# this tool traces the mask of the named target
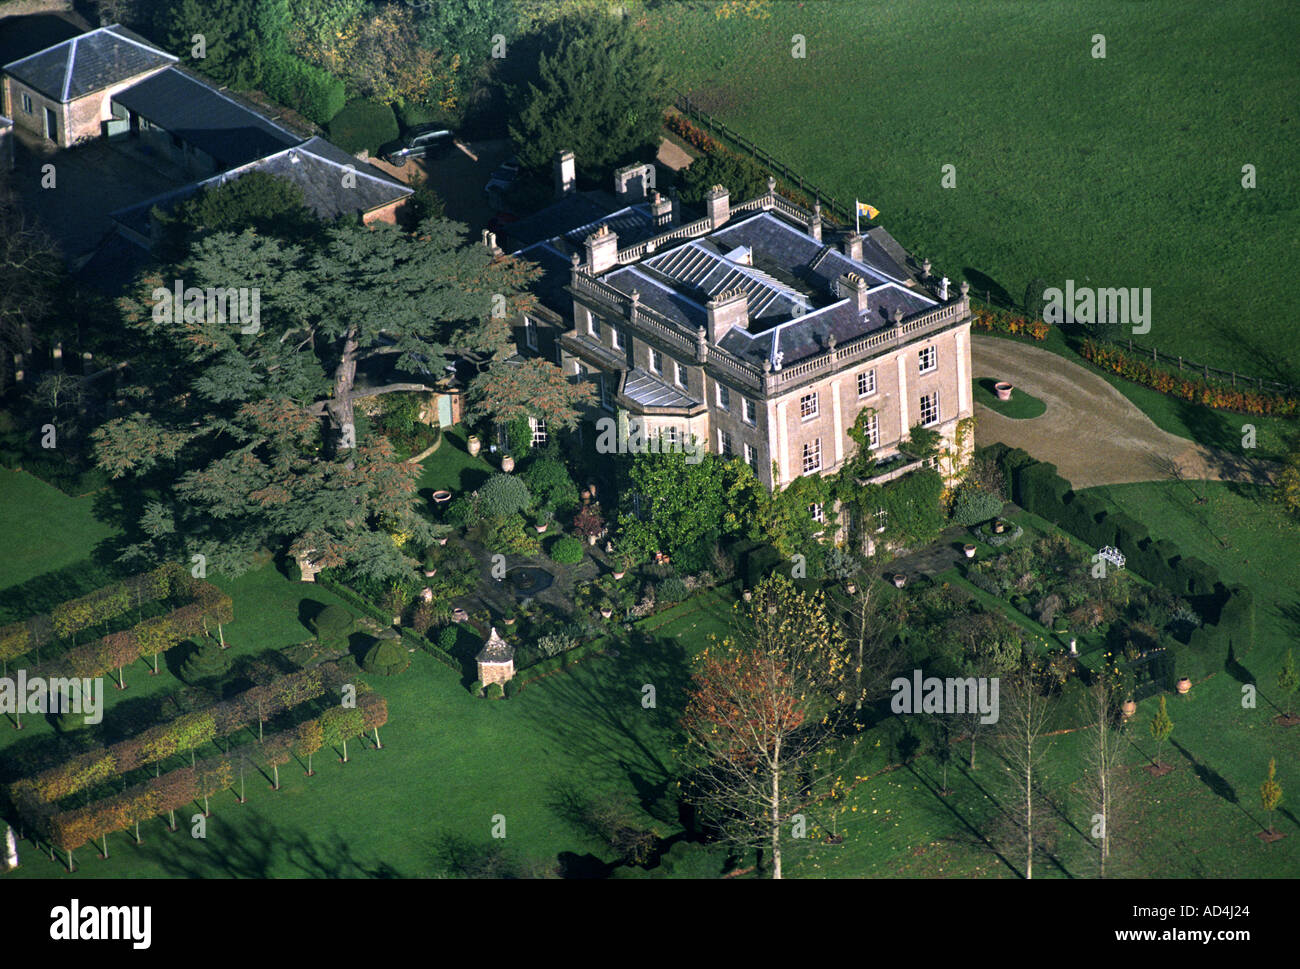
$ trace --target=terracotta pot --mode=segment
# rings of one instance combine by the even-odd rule
[[[589,546],[594,546],[597,540],[597,535],[589,535],[588,540]]]
[[[442,505],[447,504],[451,500],[452,494],[450,490],[438,490],[433,493],[432,500],[436,505]]]
[[[906,583],[906,576],[903,574],[895,574],[893,577],[893,582],[896,587],[900,589],[904,587]]]
[[[1125,719],[1130,718],[1135,715],[1137,708],[1137,703],[1133,700],[1126,700],[1122,706],[1122,712]]]
[[[852,582],[847,582],[845,586],[846,592],[851,595],[856,593],[856,584]]]
[[[1006,530],[1006,522],[1001,520],[995,520],[992,527],[995,534],[1003,534]]]
[[[440,546],[445,546],[447,543],[447,537],[440,537],[437,541]]]
[[[612,616],[612,609],[601,609],[600,612],[601,616],[605,619],[610,619]]]
[[[745,589],[742,594],[744,601],[748,602],[752,600],[752,590]]]
[[[545,533],[548,528],[548,524],[544,523],[540,523],[535,525],[536,532],[539,534]]]
[[[626,573],[623,571],[615,571],[613,574],[614,579],[619,580],[623,578]]]
[[[515,462],[512,456],[508,455],[503,455],[501,462],[501,470],[505,473],[511,473],[515,467]]]
[[[424,570],[424,575],[427,579],[433,577],[436,573],[436,569],[431,569],[429,570]]]
[[[1013,384],[1003,381],[995,383],[995,390],[1000,401],[1010,401],[1013,389]]]
[[[505,626],[510,626],[514,625],[516,621],[516,617],[510,617],[503,620]]]
[[[966,544],[963,548],[964,555],[968,559],[974,559],[977,549],[975,545],[971,544]]]
[[[1189,678],[1183,677],[1178,680],[1176,686],[1178,694],[1185,694],[1189,692],[1192,684]]]
[[[472,456],[478,456],[481,450],[482,445],[480,440],[477,435],[470,435],[467,439],[467,445],[468,453]]]

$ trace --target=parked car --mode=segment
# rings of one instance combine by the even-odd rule
[[[491,173],[489,180],[484,189],[485,196],[491,197],[492,193],[502,194],[513,186],[519,175],[519,161],[513,156],[504,162]]]
[[[386,162],[397,167],[404,167],[410,158],[427,158],[440,154],[454,146],[455,134],[449,129],[436,125],[424,125],[411,130],[399,141],[387,147],[382,156]]]

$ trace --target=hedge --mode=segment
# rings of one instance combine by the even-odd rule
[[[398,125],[391,106],[359,99],[349,103],[331,119],[327,127],[331,141],[351,153],[357,153],[363,150],[376,154],[382,146],[397,139],[399,135]]]
[[[286,53],[270,58],[266,64],[262,82],[264,92],[277,101],[292,108],[315,124],[324,126],[344,108],[346,101],[346,90],[343,82],[326,71],[294,55]]]
[[[1173,651],[1178,675],[1196,679],[1222,670],[1230,655],[1241,656],[1249,652],[1254,642],[1255,608],[1252,592],[1241,586],[1226,588],[1215,568],[1195,556],[1184,556],[1178,547],[1167,540],[1152,540],[1146,528],[1095,494],[1073,492],[1068,483],[1057,475],[1054,466],[1046,463],[1021,463],[1020,455],[1007,451],[993,454],[1000,464],[1014,475],[1013,497],[1019,505],[1095,546],[1115,545],[1125,555],[1127,568],[1177,595],[1193,597],[1204,623],[1192,633],[1188,643]]]
[[[342,599],[386,626],[390,624],[392,619],[391,613],[378,607],[349,587],[333,579],[322,572],[317,575],[315,583]],[[405,627],[401,627],[399,632],[403,639],[426,652],[442,664],[458,674],[462,674],[462,664],[432,641]]]

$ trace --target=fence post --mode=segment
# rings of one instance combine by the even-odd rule
[[[1236,375],[1235,371],[1231,371],[1231,378],[1232,386],[1236,389]]]
[[[1180,372],[1184,371],[1183,370],[1183,359],[1181,355],[1178,356],[1178,367]]]
[[[1127,341],[1128,343],[1128,349],[1131,353],[1133,349],[1133,342],[1130,336]]]
[[[1153,355],[1153,363],[1158,365],[1159,361],[1158,348],[1153,347],[1152,351]]]

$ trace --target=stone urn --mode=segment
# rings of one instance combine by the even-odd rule
[[[752,590],[745,589],[742,594],[744,601],[748,602],[752,600]]]
[[[907,578],[905,574],[895,574],[893,577],[893,582],[896,588],[901,589],[905,586]]]
[[[1189,677],[1182,677],[1177,681],[1176,686],[1177,692],[1181,695],[1187,694],[1191,688],[1191,682]]]
[[[476,435],[470,435],[467,439],[467,446],[468,452],[472,457],[476,457],[480,454],[482,445],[480,438]]]
[[[1013,387],[1011,383],[1004,381],[1000,381],[995,384],[995,389],[997,396],[1000,401],[1010,401],[1012,395]]]
[[[446,546],[448,539],[444,536],[437,539],[437,544],[440,546]]]
[[[615,571],[613,574],[613,578],[616,580],[621,580],[625,576],[626,572],[624,571]]]
[[[1077,638],[1071,638],[1069,645],[1069,654],[1073,657],[1078,657]]]
[[[845,582],[845,590],[847,594],[852,595],[856,593],[857,588],[856,583],[852,581]]]
[[[995,534],[1003,534],[1006,530],[1007,525],[1005,521],[1001,519],[997,519],[993,522],[992,529]]]
[[[501,470],[505,473],[511,473],[515,467],[515,462],[512,456],[505,454],[501,460]]]
[[[601,608],[600,611],[602,618],[607,619],[611,619],[614,610],[607,608]]]
[[[963,547],[964,556],[968,559],[974,559],[977,549],[975,545],[967,543]]]
[[[1121,709],[1124,719],[1129,719],[1135,715],[1137,708],[1137,702],[1131,699],[1124,702]]]
[[[593,534],[594,535],[588,535],[587,538],[589,546],[595,546],[598,536]]]
[[[538,534],[544,534],[548,529],[548,523],[544,522],[540,522],[535,524],[535,529]]]
[[[435,506],[443,506],[450,502],[452,495],[451,491],[445,489],[436,491],[432,495],[432,500]]]

